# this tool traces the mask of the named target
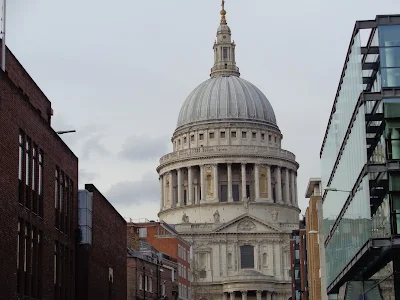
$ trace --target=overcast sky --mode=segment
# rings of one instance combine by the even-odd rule
[[[93,183],[103,192],[124,217],[156,219],[159,207],[159,185],[156,170],[159,157],[171,151],[170,141],[181,105],[195,87],[208,78],[213,62],[213,44],[219,22],[220,0],[68,0],[13,0],[7,2],[7,44],[19,60],[50,100],[54,109],[53,126],[56,130],[76,129],[78,133],[62,137],[79,158],[80,188],[86,183]],[[303,211],[308,205],[304,195],[308,179],[320,176],[319,153],[355,20],[374,19],[377,14],[400,14],[400,0],[308,0],[302,1],[226,0],[227,20],[237,45],[236,59],[242,77],[260,88],[273,105],[279,126],[284,136],[282,147],[295,153],[300,166],[298,180],[299,203]]]

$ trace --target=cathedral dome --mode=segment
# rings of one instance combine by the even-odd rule
[[[277,128],[277,124],[274,112],[270,103],[264,94],[253,84],[237,76],[230,75],[226,76],[217,76],[209,79],[198,86],[189,96],[184,103],[180,111],[177,124],[178,128],[188,125],[193,125],[196,123],[203,123],[223,121],[231,121],[254,122],[266,124]]]

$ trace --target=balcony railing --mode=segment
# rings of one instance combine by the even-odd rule
[[[160,164],[180,159],[196,157],[201,157],[210,155],[257,155],[273,157],[291,160],[295,162],[295,155],[291,152],[274,147],[257,146],[245,145],[231,145],[227,146],[212,146],[193,148],[177,151],[168,154],[164,156],[160,159]]]

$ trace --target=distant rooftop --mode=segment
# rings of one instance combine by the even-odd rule
[[[321,196],[321,178],[310,178],[308,183],[305,195],[305,198],[309,198],[312,196]]]

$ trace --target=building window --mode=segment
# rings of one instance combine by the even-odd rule
[[[269,142],[273,141],[272,140],[272,136],[270,134],[268,137]]]
[[[178,140],[178,144],[180,147],[181,143],[181,140],[179,138]]]
[[[232,131],[231,134],[231,136],[232,138],[236,138],[236,131]]]
[[[191,142],[194,142],[194,135],[191,135]]]
[[[243,139],[247,138],[247,132],[246,131],[242,131],[242,138],[245,138]]]
[[[235,184],[233,184],[232,187],[232,194],[233,200],[234,202],[238,202],[239,200],[239,185]]]
[[[254,247],[250,245],[244,245],[240,247],[240,252],[241,268],[244,269],[253,269],[254,267]]]
[[[147,236],[147,228],[139,228],[138,230],[139,236],[139,238],[146,238]]]
[[[162,296],[165,296],[166,294],[166,283],[165,279],[162,283]]]
[[[184,137],[184,144],[188,143],[187,142],[187,137]]]
[[[224,47],[223,50],[223,57],[224,61],[226,59],[228,59],[228,48]]]
[[[204,135],[205,134],[201,133],[199,135],[199,140],[203,140],[204,139]]]
[[[214,139],[215,134],[213,133],[215,132],[210,132],[209,135],[210,139]]]
[[[264,140],[265,140],[265,134],[263,133],[261,133],[261,139]]]
[[[252,132],[252,138],[255,139],[256,139],[256,134],[257,136],[256,132]]]
[[[223,132],[220,132],[220,136],[221,138],[225,138],[225,131],[221,131]]]
[[[221,202],[227,202],[228,198],[227,200],[228,197],[227,192],[227,185],[221,185]]]
[[[277,137],[275,135],[274,140],[276,144],[277,142]]]
[[[295,259],[299,260],[300,258],[300,254],[298,249],[296,250],[295,251]]]
[[[141,274],[139,274],[139,290],[143,290],[143,275]]]

